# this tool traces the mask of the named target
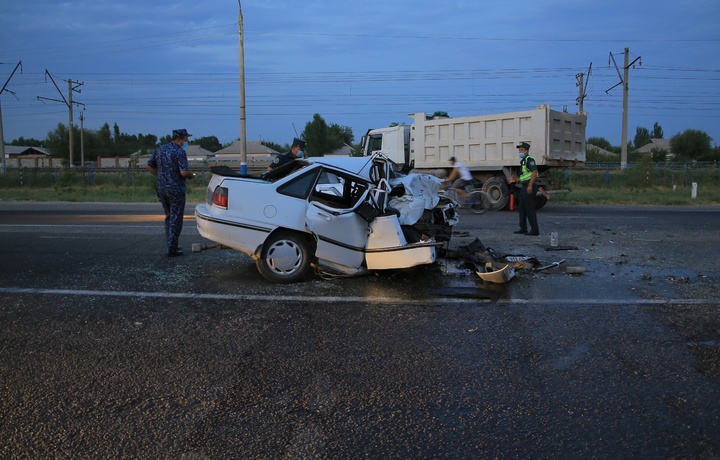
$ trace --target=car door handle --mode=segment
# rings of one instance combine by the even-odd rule
[[[317,214],[320,218],[329,222],[332,220],[332,216],[328,214],[322,212],[318,212]]]

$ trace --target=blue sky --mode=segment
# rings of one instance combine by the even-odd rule
[[[556,110],[577,111],[577,74],[586,73],[587,91],[584,108],[588,115],[587,135],[604,137],[614,145],[621,144],[622,92],[620,78],[609,54],[622,68],[624,48],[629,48],[631,61],[641,57],[630,71],[628,139],[632,140],[638,125],[650,129],[659,122],[667,139],[689,128],[705,131],[720,144],[720,5],[717,0],[691,0],[681,3],[662,0],[583,2],[575,0],[433,0],[246,0],[241,2],[244,22],[247,140],[267,140],[283,144],[291,140],[317,112],[328,122],[352,128],[357,142],[367,129],[388,126],[391,122],[410,123],[409,113],[444,111],[453,117],[531,109],[546,103]],[[104,123],[117,124],[123,133],[165,135],[182,126],[196,136],[216,136],[224,144],[240,137],[239,99],[238,0],[150,1],[75,0],[71,2],[26,0],[6,2],[0,10],[0,84],[4,84],[19,61],[23,64],[0,97],[6,142],[22,136],[42,139],[60,123],[68,124],[67,94],[68,80],[82,82],[74,96],[74,124],[79,125],[82,110],[85,128],[98,130]]]

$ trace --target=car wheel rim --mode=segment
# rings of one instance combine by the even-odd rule
[[[286,275],[294,272],[302,265],[303,256],[301,248],[291,241],[278,241],[269,248],[266,259],[269,267],[275,272]]]

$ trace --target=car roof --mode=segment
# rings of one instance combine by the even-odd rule
[[[329,157],[315,157],[307,158],[307,160],[314,163],[318,163],[343,169],[356,175],[367,178],[369,177],[369,172],[372,165],[372,157],[369,156],[365,157],[327,156]]]

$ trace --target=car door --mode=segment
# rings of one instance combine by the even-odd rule
[[[367,221],[355,211],[367,200],[369,189],[367,182],[358,177],[327,169],[321,173],[313,191],[310,195],[306,215],[307,226],[316,235],[317,243],[316,256],[321,264],[326,261],[331,265],[339,265],[348,268],[348,273],[364,267],[365,253],[369,232]]]

